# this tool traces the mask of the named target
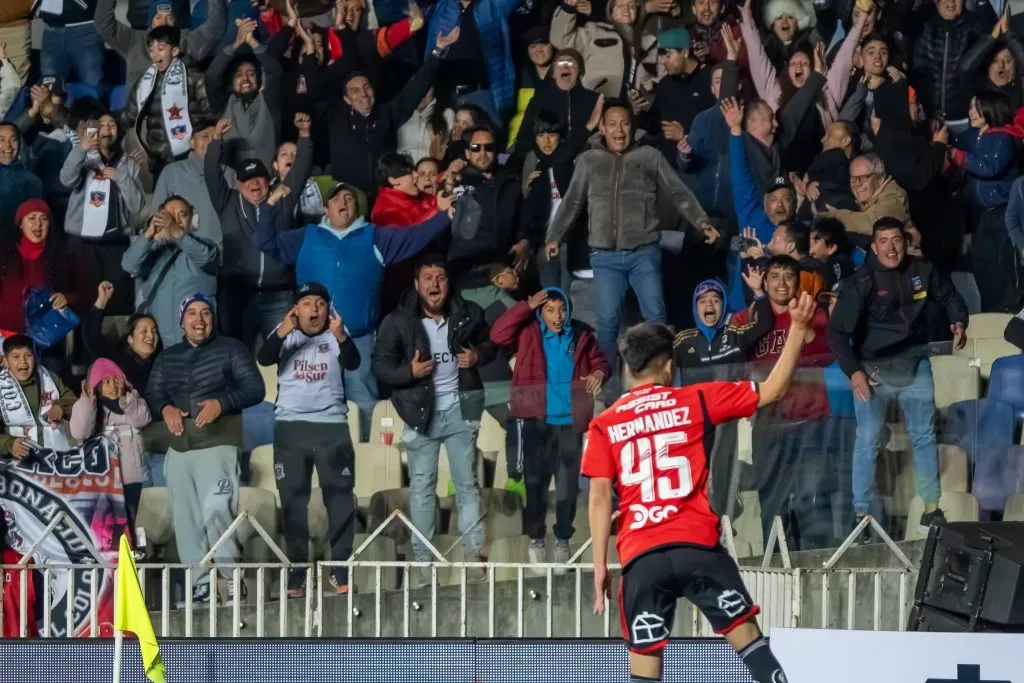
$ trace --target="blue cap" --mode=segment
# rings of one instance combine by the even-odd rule
[[[658,37],[658,49],[684,50],[690,48],[690,38],[688,32],[682,28],[671,28],[661,32]]]

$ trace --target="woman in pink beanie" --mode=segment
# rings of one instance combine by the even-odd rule
[[[117,442],[123,488],[130,517],[134,519],[144,482],[147,478],[142,439],[139,430],[151,422],[151,414],[145,401],[127,380],[122,370],[111,359],[99,358],[91,366],[87,380],[82,382],[82,395],[73,406],[70,423],[72,437],[82,440],[101,433],[112,437]]]

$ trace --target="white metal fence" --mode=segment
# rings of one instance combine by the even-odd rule
[[[602,617],[593,616],[593,564],[578,562],[590,541],[565,564],[448,561],[438,549],[427,543],[435,562],[361,560],[360,556],[389,523],[399,521],[419,533],[402,513],[394,513],[364,541],[348,561],[290,564],[268,535],[261,534],[279,557],[277,562],[214,564],[215,545],[201,566],[139,563],[138,570],[158,637],[608,637],[620,634],[614,598]],[[902,630],[906,623],[910,582],[917,570],[874,520],[868,518],[820,569],[792,568],[779,521],[773,526],[761,567],[741,566],[741,574],[755,602],[761,606],[760,624],[767,633],[774,627],[805,627]],[[15,585],[6,589],[18,596],[17,634],[24,637],[36,629],[40,637],[61,637],[64,630],[54,628],[54,595],[72,596],[56,614],[67,625],[85,610],[90,618],[88,637],[104,636],[104,625],[98,622],[100,576],[114,568],[107,565],[33,565],[2,566]],[[899,568],[837,568],[838,562],[870,523],[898,560]],[[693,606],[681,600],[674,625],[675,635],[711,636],[710,625]],[[339,596],[327,580],[332,569],[347,567],[355,589]],[[209,604],[194,604],[189,586],[203,573],[214,589]],[[305,596],[290,599],[287,589],[290,572],[305,572]],[[424,588],[413,588],[407,578],[416,567],[426,567],[431,579]],[[29,611],[30,587],[42,607],[38,621]],[[467,571],[482,567],[485,579],[474,584]],[[617,589],[618,565],[610,565],[613,593]],[[0,633],[13,630],[3,620],[13,618],[0,612]],[[778,544],[782,567],[770,567]],[[731,526],[725,518],[726,540]]]

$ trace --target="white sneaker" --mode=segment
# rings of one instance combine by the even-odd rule
[[[531,564],[543,564],[547,562],[547,554],[544,539],[532,539],[530,543],[528,552],[529,556],[529,560]],[[532,568],[531,573],[535,576],[542,576],[546,574],[545,570],[538,568]]]
[[[568,564],[571,557],[571,551],[568,541],[558,540],[555,547],[554,552],[553,562],[557,564],[564,565]],[[570,570],[567,568],[559,568],[554,570],[554,574],[562,575],[567,574]]]

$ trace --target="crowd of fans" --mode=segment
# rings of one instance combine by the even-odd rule
[[[428,539],[435,533],[438,449],[446,447],[467,559],[485,552],[474,445],[484,409],[509,429],[509,471],[524,478],[531,559],[569,559],[583,435],[597,399],[607,403],[623,390],[616,341],[623,325],[640,318],[674,327],[679,382],[755,372],[781,352],[789,326],[787,303],[803,290],[820,302],[801,361],[807,373],[782,403],[754,423],[752,487],[759,493],[765,527],[778,514],[797,548],[835,542],[829,493],[845,493],[849,525],[873,510],[874,465],[888,399],[897,399],[911,436],[925,524],[941,520],[928,342],[965,340],[968,308],[949,280],[952,270],[973,272],[982,311],[1016,310],[1024,240],[1024,180],[1020,177],[1024,57],[1007,9],[965,0],[645,0],[438,0],[432,2],[284,0],[129,0],[126,24],[110,0],[5,0],[0,10],[0,319],[6,364],[33,413],[5,423],[0,454],[22,459],[36,446],[63,447],[62,422],[76,439],[104,430],[118,433],[127,502],[136,507],[142,485],[169,486],[180,560],[197,562],[231,522],[230,503],[238,490],[243,411],[265,398],[257,364],[278,367],[274,463],[290,557],[305,560],[311,471],[316,465],[329,515],[332,556],[348,557],[352,542],[354,451],[346,424],[349,400],[368,426],[375,402],[389,397],[406,426],[399,445],[408,454],[412,520]],[[712,486],[716,510],[730,506],[730,457],[714,457]],[[545,547],[548,486],[554,476],[554,552]],[[135,437],[151,420],[166,427],[159,450]],[[721,428],[715,453],[735,452],[735,429]],[[28,38],[35,19],[43,25],[37,61]],[[107,338],[103,319],[119,316],[121,339]],[[210,588],[197,576],[194,599],[209,600]],[[331,581],[345,592],[349,576],[337,567]],[[431,558],[414,538],[415,560]],[[303,575],[288,585],[301,595]]]

